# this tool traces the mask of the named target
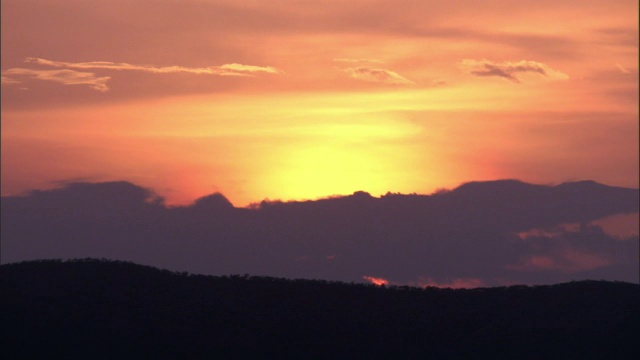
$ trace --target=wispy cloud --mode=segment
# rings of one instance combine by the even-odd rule
[[[84,72],[76,70],[103,70],[126,71],[135,71],[159,74],[182,73],[201,75],[254,77],[256,73],[279,74],[284,73],[276,67],[248,65],[234,63],[202,68],[194,67],[175,66],[159,67],[151,65],[140,65],[121,62],[98,61],[86,62],[70,62],[56,61],[40,58],[29,57],[25,59],[26,63],[40,66],[44,66],[63,69],[50,70],[19,68],[12,68],[2,72],[2,85],[21,83],[16,77],[25,77],[48,81],[52,81],[68,85],[87,85],[94,90],[105,92],[109,90],[107,83],[111,78],[110,76],[98,76],[92,72]]]
[[[412,85],[416,83],[408,79],[395,72],[385,69],[360,66],[360,67],[347,68],[344,71],[349,74],[352,78],[365,81],[388,84],[399,85]]]
[[[226,64],[217,68],[223,70],[242,73],[252,73],[261,72],[275,74],[280,74],[284,72],[274,67],[269,66],[263,67],[262,66],[246,65],[235,63]]]
[[[384,61],[378,59],[366,58],[337,58],[333,59],[334,62],[353,63],[384,63]]]
[[[110,80],[109,76],[98,77],[94,73],[88,72],[82,72],[68,69],[56,70],[38,70],[22,68],[12,68],[3,72],[4,75],[8,75],[12,77],[2,77],[3,84],[19,83],[20,81],[13,79],[14,76],[21,77],[34,78],[40,80],[57,82],[66,85],[87,85],[93,89],[101,92],[105,92],[109,90],[108,86],[105,84]]]
[[[4,85],[15,84],[22,83],[19,81],[6,76],[1,76],[1,84]]]
[[[510,270],[529,272],[534,271],[558,271],[566,273],[573,273],[592,270],[608,266],[612,264],[610,260],[603,256],[598,254],[569,248],[556,253],[544,255],[534,255],[521,260],[520,263],[513,265],[507,265],[506,268]]]
[[[78,69],[103,69],[125,71],[138,71],[161,74],[176,73],[184,73],[227,76],[251,76],[251,74],[261,72],[275,74],[281,73],[281,71],[271,66],[265,66],[246,65],[235,63],[202,68],[196,67],[172,66],[160,67],[149,65],[139,65],[120,62],[120,63],[104,61],[82,62],[69,62],[55,61],[39,58],[26,58],[24,62],[40,65],[55,67]]]
[[[615,65],[618,70],[622,73],[626,74],[630,74],[631,72],[626,68],[620,64],[618,63],[615,64]]]
[[[550,80],[565,80],[570,77],[566,74],[553,69],[547,65],[540,62],[523,60],[514,62],[505,62],[499,63],[484,59],[480,60],[469,59],[465,59],[460,62],[460,65],[464,71],[471,75],[482,77],[501,77],[517,83],[521,83],[521,79],[516,75],[527,74],[533,74],[545,77]]]

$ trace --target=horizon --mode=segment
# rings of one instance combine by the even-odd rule
[[[55,181],[41,188],[28,189],[19,193],[15,194],[0,195],[1,198],[10,197],[27,197],[35,193],[39,193],[66,189],[75,185],[94,185],[124,183],[138,187],[150,192],[150,194],[162,204],[168,208],[181,207],[190,207],[195,205],[198,201],[214,195],[220,195],[235,208],[250,209],[254,209],[262,203],[285,203],[308,202],[336,199],[353,196],[359,194],[366,194],[372,198],[379,199],[389,196],[399,195],[400,196],[431,196],[453,191],[465,185],[477,183],[489,183],[512,182],[538,186],[553,187],[566,184],[587,183],[593,183],[610,187],[615,187],[633,189],[640,189],[640,185],[636,187],[628,187],[611,185],[587,179],[558,182],[556,183],[537,183],[527,182],[519,179],[512,178],[508,179],[472,180],[457,184],[456,186],[445,188],[444,187],[438,188],[429,193],[407,192],[405,193],[401,192],[387,191],[383,193],[376,194],[362,189],[356,190],[350,193],[334,194],[312,198],[301,198],[287,199],[271,198],[265,197],[248,203],[243,205],[235,204],[224,192],[216,191],[199,196],[186,202],[176,203],[168,202],[164,196],[153,188],[143,186],[127,180],[93,181],[86,181],[83,179],[78,179]]]

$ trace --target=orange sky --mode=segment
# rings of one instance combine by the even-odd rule
[[[429,193],[440,187],[452,188],[463,181],[510,178],[543,184],[588,179],[619,186],[638,187],[638,1],[494,1],[472,2],[426,1],[300,1],[140,0],[134,1],[2,0],[2,196],[76,180],[90,181],[125,180],[154,189],[172,204],[184,203],[219,190],[238,207],[264,199],[308,199],[363,190],[379,196],[387,191]]]

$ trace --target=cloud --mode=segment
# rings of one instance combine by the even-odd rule
[[[41,58],[27,57],[25,63],[64,69],[56,70],[30,69],[24,68],[12,68],[2,72],[2,85],[16,84],[22,82],[12,77],[28,77],[46,81],[52,81],[68,85],[87,85],[94,90],[105,92],[109,90],[107,83],[112,77],[106,76],[97,76],[92,72],[82,72],[76,70],[100,70],[135,71],[158,74],[183,73],[201,75],[228,76],[253,77],[257,73],[282,74],[282,70],[269,66],[259,66],[234,63],[210,67],[200,68],[177,66],[158,67],[150,65],[139,65],[120,62],[120,63],[104,61],[80,62],[69,62],[55,61]]]
[[[10,78],[5,76],[2,76],[1,79],[1,84],[6,85],[12,84],[16,84],[21,83],[20,81],[13,79]]]
[[[589,225],[600,227],[604,233],[616,239],[623,240],[639,236],[640,232],[640,213],[635,213],[629,214],[618,214],[610,216],[594,221]]]
[[[621,64],[617,63],[615,65],[618,70],[622,73],[626,74],[630,74],[631,72],[623,66]]]
[[[362,58],[336,58],[332,60],[335,62],[356,63],[384,63],[384,61],[378,59]]]
[[[263,66],[246,65],[235,63],[230,64],[226,64],[218,67],[218,69],[231,71],[234,72],[245,72],[249,73],[262,72],[274,74],[279,74],[283,71],[270,66],[262,67]]]
[[[283,73],[279,70],[270,66],[265,67],[252,65],[246,65],[234,63],[202,68],[194,67],[175,66],[159,67],[151,65],[139,65],[126,63],[122,62],[120,63],[104,61],[82,62],[76,62],[78,63],[55,61],[39,58],[25,58],[25,62],[39,65],[77,69],[102,69],[124,71],[137,71],[161,74],[178,73],[186,73],[225,76],[252,76],[253,73],[259,72],[275,74]]]
[[[395,72],[385,69],[360,66],[361,67],[348,68],[343,71],[349,74],[352,78],[365,81],[397,85],[412,85],[416,83],[402,76]]]
[[[572,249],[567,249],[558,253],[543,255],[536,255],[528,257],[520,261],[520,263],[513,265],[507,265],[506,268],[510,270],[527,272],[534,271],[558,271],[566,273],[574,273],[597,269],[611,265],[613,262],[599,254]]]
[[[98,77],[93,73],[65,69],[61,70],[37,70],[22,68],[13,68],[5,71],[4,74],[7,75],[26,77],[46,81],[51,81],[61,83],[65,85],[86,85],[95,90],[102,92],[108,91],[109,89],[106,83],[111,79],[108,76]],[[5,78],[3,75],[3,83],[20,83],[19,81],[11,79],[7,82],[5,82]]]
[[[550,80],[565,80],[569,78],[568,75],[553,69],[546,64],[534,61],[523,60],[515,62],[505,62],[499,63],[484,59],[480,60],[469,59],[465,59],[460,62],[460,65],[464,71],[471,75],[482,77],[501,77],[517,83],[521,83],[521,79],[515,75],[532,74],[545,77]]]
[[[580,225],[581,224],[577,223],[565,224],[561,224],[549,229],[545,228],[536,228],[530,229],[526,231],[520,232],[516,234],[521,240],[526,240],[530,238],[539,238],[543,237],[552,238],[560,238],[568,232],[576,232],[580,231]]]

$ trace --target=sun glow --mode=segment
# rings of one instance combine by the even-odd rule
[[[271,187],[271,193],[276,193],[283,199],[310,199],[335,195],[349,194],[361,190],[377,194],[381,194],[394,189],[406,182],[406,169],[417,160],[413,154],[401,148],[417,131],[414,127],[396,122],[378,121],[374,123],[350,122],[345,119],[343,123],[337,123],[307,126],[296,130],[297,139],[279,146],[277,151],[270,155],[274,165],[267,170],[265,184]]]
[[[282,196],[289,199],[314,198],[330,195],[351,193],[358,190],[381,191],[393,187],[385,173],[390,171],[388,164],[377,162],[374,154],[366,148],[362,148],[356,145],[340,143],[328,143],[311,145],[295,151],[284,161],[287,163],[286,168],[275,172],[275,182],[280,184]]]

